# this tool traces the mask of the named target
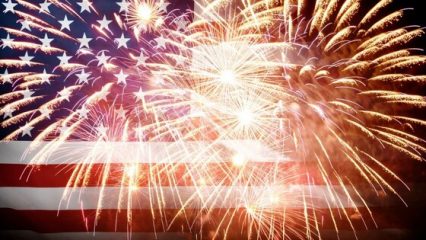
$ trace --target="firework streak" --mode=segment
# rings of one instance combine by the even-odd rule
[[[367,1],[359,0],[205,1],[170,3],[163,0],[81,1],[47,1],[8,0],[3,3],[1,22],[2,38],[0,66],[3,70],[0,100],[1,107],[0,210],[2,234],[8,238],[89,239],[362,239],[367,230],[377,231],[378,239],[404,234],[405,224],[395,218],[414,213],[405,209],[412,201],[405,196],[416,178],[394,166],[398,159],[415,164],[422,164],[426,150],[423,138],[426,122],[418,113],[426,104],[421,94],[426,78],[421,72],[426,60],[412,42],[424,33],[420,26],[401,26],[400,21],[407,9],[395,9],[391,0]]]

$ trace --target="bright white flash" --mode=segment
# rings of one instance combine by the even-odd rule
[[[145,22],[150,20],[152,15],[152,11],[151,7],[146,4],[140,4],[137,10],[138,17],[143,21],[145,21]]]
[[[244,165],[245,161],[246,163],[246,158],[242,154],[236,153],[232,158],[232,162],[234,166],[240,167],[240,166]]]
[[[222,83],[230,84],[234,84],[236,81],[236,77],[234,72],[230,70],[225,70],[221,72],[220,73],[218,80]]]
[[[135,177],[137,173],[137,167],[135,166],[127,166],[125,169],[125,171],[128,177],[131,178]]]
[[[252,123],[254,119],[254,114],[250,111],[246,109],[244,110],[243,110],[237,114],[238,120],[240,124],[244,125],[248,125]]]

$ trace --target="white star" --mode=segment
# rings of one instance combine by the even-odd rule
[[[45,12],[50,13],[49,6],[52,4],[46,1],[48,0],[43,1],[45,2],[39,4],[40,6],[40,11],[39,9],[40,14],[41,12]]]
[[[96,66],[101,66],[101,65],[103,66],[107,64],[107,60],[111,57],[106,55],[105,56],[105,51],[102,51],[102,52],[100,56],[96,56],[96,57],[98,60],[98,65]]]
[[[176,65],[180,65],[180,66],[184,65],[186,58],[184,56],[180,55],[175,55],[174,58],[176,62]]]
[[[22,137],[26,135],[29,135],[27,136],[31,137],[31,130],[35,127],[30,126],[28,123],[28,121],[24,126],[20,128],[22,132],[22,136],[21,134]]]
[[[47,34],[45,33],[44,37],[43,39],[39,39],[42,43],[42,47],[45,48],[50,48],[51,46],[51,44],[50,44],[53,40],[53,38],[48,38]]]
[[[25,88],[27,89],[23,91],[22,94],[25,100],[26,99],[27,99],[31,97],[34,93],[34,91],[32,91],[27,88]]]
[[[97,127],[96,128],[97,133],[99,137],[105,137],[107,136],[107,132],[108,128],[107,128],[102,124]]]
[[[290,81],[291,80],[291,76],[288,74],[284,74],[286,75],[282,74],[283,77],[286,81]]]
[[[154,39],[155,40],[157,44],[154,48],[165,48],[166,40],[163,36],[161,36]]]
[[[43,108],[39,109],[40,112],[42,117],[50,119],[50,115],[52,111],[52,110],[46,107],[41,107]]]
[[[3,109],[4,114],[3,117],[3,119],[9,118],[7,117],[12,118],[12,113],[16,110],[12,108],[8,105]]]
[[[101,30],[105,28],[106,29],[109,31],[108,25],[113,21],[107,19],[105,15],[104,15],[102,20],[98,20],[96,21],[100,24],[100,28]]]
[[[84,32],[82,38],[77,38],[80,43],[80,44],[79,48],[82,49],[80,48],[86,47],[86,48],[90,49],[89,44],[89,42],[93,39],[91,38],[86,37],[86,35]]]
[[[68,101],[69,103],[69,98],[71,94],[71,91],[68,89],[64,87],[64,89],[57,93],[61,96],[60,97]]]
[[[77,110],[78,115],[79,113],[79,118],[87,118],[88,116],[89,110],[84,106],[81,107],[81,108]]]
[[[118,84],[123,83],[125,85],[127,84],[126,79],[128,76],[128,74],[124,74],[122,68],[119,74],[114,74],[114,76],[116,76],[118,80],[117,83]]]
[[[7,82],[8,83],[12,83],[11,78],[8,72],[8,69],[5,69],[5,72],[1,75],[2,79],[2,82],[3,84]]]
[[[60,61],[59,65],[62,65],[69,64],[69,60],[71,59],[71,56],[67,56],[65,52],[64,52],[62,56],[57,56],[57,57]]]
[[[100,99],[106,101],[107,101],[107,97],[109,94],[109,92],[104,90],[101,90],[96,93],[100,94],[98,95],[98,99]]]
[[[186,27],[189,22],[190,21],[187,21],[184,17],[180,17],[179,19],[175,21],[175,23],[177,27],[176,31],[177,30],[178,31],[182,31],[180,30],[185,31],[186,29]]]
[[[144,99],[144,92],[142,91],[142,87],[141,89],[140,87],[138,92],[134,92],[135,97],[138,99],[143,101]]]
[[[20,22],[21,24],[22,25],[20,31],[21,29],[21,31],[25,29],[29,31],[31,31],[30,25],[32,22],[30,20],[26,19],[25,20]]]
[[[89,0],[82,0],[82,2],[79,2],[77,3],[81,8],[80,14],[81,13],[85,11],[89,12],[89,13],[91,12],[90,8],[92,4]]]
[[[116,109],[114,110],[118,117],[119,118],[126,119],[126,111],[124,109],[122,105],[121,105],[119,109]]]
[[[26,51],[24,56],[21,56],[19,57],[24,63],[25,64],[29,66],[31,65],[31,60],[35,57],[33,56],[29,56],[27,51]]]
[[[65,125],[63,125],[59,128],[60,132],[60,135],[63,135],[68,131],[69,127]]]
[[[120,49],[118,48],[123,47],[127,48],[127,42],[131,39],[129,38],[125,38],[123,33],[122,33],[120,38],[115,38],[115,42],[118,44],[117,48]]]
[[[135,127],[134,130],[135,134],[138,139],[143,139],[145,134],[144,133],[144,128],[140,126],[139,127]]]
[[[125,0],[120,1],[122,2],[117,2],[117,3],[120,7],[119,13],[120,11],[120,13],[123,12],[128,12],[128,9],[130,5],[130,3]]]
[[[162,1],[158,4],[160,4],[159,9],[158,7],[159,12],[167,12],[167,8],[169,4],[170,6],[170,3],[166,1]]]
[[[5,10],[3,10],[3,13],[6,13],[10,11],[10,12],[15,13],[14,7],[18,4],[16,3],[12,3],[11,0],[7,0],[9,1],[6,3],[1,3],[5,6]]]
[[[43,72],[44,73],[42,73],[40,78],[41,78],[42,83],[46,83],[50,84],[49,74],[46,73],[46,69],[44,69]]]
[[[67,17],[67,15],[65,15],[64,19],[60,21],[58,21],[61,25],[61,26],[60,30],[63,31],[61,30],[66,29],[70,31],[71,31],[70,29],[70,25],[73,21],[74,20],[69,20]]]
[[[157,75],[155,75],[153,76],[154,82],[155,84],[160,85],[164,84],[164,80],[161,76]]]
[[[87,74],[83,68],[80,74],[76,74],[77,78],[78,76],[78,81],[79,85],[81,83],[88,83],[88,79],[89,81],[88,77],[90,76],[90,72],[88,73]]]
[[[144,65],[146,64],[146,60],[149,58],[145,56],[142,50],[140,53],[140,55],[137,59],[136,67],[137,66]]]
[[[8,32],[6,39],[5,37],[5,39],[1,39],[2,41],[2,47],[3,49],[7,47],[11,48],[12,50],[12,44],[14,39],[12,37],[11,39],[9,34]]]

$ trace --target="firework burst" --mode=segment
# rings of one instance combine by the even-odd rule
[[[125,209],[130,230],[134,221],[132,213],[137,198],[147,199],[154,219],[161,223],[157,231],[166,231],[179,219],[184,219],[189,230],[205,235],[203,228],[209,228],[208,238],[228,238],[234,231],[262,239],[321,238],[321,213],[328,210],[337,233],[339,227],[337,216],[343,216],[355,231],[351,218],[362,206],[368,210],[361,218],[374,218],[360,188],[365,182],[375,193],[389,192],[403,199],[387,179],[395,179],[406,185],[386,164],[382,151],[389,151],[422,162],[426,149],[424,140],[417,136],[416,130],[426,126],[426,122],[411,115],[405,109],[422,109],[426,104],[423,96],[404,91],[405,86],[422,84],[426,79],[415,70],[424,66],[425,57],[418,54],[418,49],[409,47],[409,43],[424,33],[418,26],[399,27],[398,23],[406,9],[388,13],[391,0],[380,0],[369,10],[361,8],[362,1],[313,1],[295,0],[273,1],[197,1],[193,10],[183,13],[168,9],[170,4],[164,1],[139,0],[119,2],[119,13],[107,17],[89,1],[82,1],[79,12],[73,4],[59,1],[46,1],[49,5],[35,5],[29,1],[19,0],[19,8],[9,7],[5,11],[15,13],[22,28],[0,27],[8,33],[1,46],[25,52],[19,59],[0,59],[0,65],[7,70],[1,77],[3,84],[12,84],[13,91],[0,95],[2,128],[13,129],[3,140],[15,140],[39,130],[30,149],[36,153],[30,165],[36,167],[65,152],[84,152],[72,173],[63,196],[64,205],[75,191],[81,191],[97,182],[102,186],[96,206],[98,217],[106,204],[114,203],[117,209]],[[56,56],[60,63],[47,74],[46,69],[51,63],[38,61],[31,54],[35,51],[44,56]],[[50,6],[59,9],[66,16],[53,24]],[[64,147],[68,141],[77,139],[87,141],[76,150]],[[69,26],[79,23],[91,33],[72,34]],[[107,186],[119,186],[119,196],[111,198],[105,190]],[[44,90],[52,84],[60,89],[57,94],[47,94]],[[178,213],[172,216],[166,214],[166,208],[178,208]],[[179,191],[179,186],[192,186],[190,193]],[[75,156],[66,154],[64,162],[75,162]],[[52,37],[65,43],[51,46]],[[97,20],[82,17],[83,12],[95,16]],[[66,44],[79,47],[68,50]],[[218,214],[214,209],[224,209]]]

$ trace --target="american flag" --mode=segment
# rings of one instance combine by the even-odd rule
[[[272,192],[281,198],[287,197],[287,202],[283,204],[287,215],[295,219],[281,239],[355,239],[413,239],[417,236],[411,230],[423,217],[425,207],[417,202],[424,193],[416,192],[426,172],[410,176],[414,168],[425,166],[411,162],[399,173],[414,191],[408,192],[403,186],[395,191],[405,196],[408,208],[396,197],[376,197],[383,193],[367,188],[362,194],[342,187],[334,181],[331,195],[329,183],[318,181],[314,171],[309,175],[299,169],[308,169],[315,164],[293,158],[259,141],[227,139],[211,143],[210,139],[195,137],[197,141],[176,142],[172,131],[171,136],[162,136],[151,142],[149,136],[157,133],[141,130],[141,126],[126,126],[125,121],[135,110],[147,125],[156,118],[140,109],[132,110],[127,106],[145,102],[166,101],[168,96],[159,94],[146,97],[145,92],[161,86],[169,87],[165,75],[159,67],[150,73],[148,69],[162,59],[172,66],[206,64],[203,59],[197,59],[197,51],[185,54],[171,46],[166,31],[159,30],[165,26],[183,34],[190,23],[204,14],[205,1],[164,1],[136,0],[104,1],[8,0],[3,2],[0,23],[2,45],[0,50],[2,122],[0,138],[6,140],[0,144],[0,235],[2,239],[209,239],[217,238],[243,239],[255,236],[269,238],[276,235],[255,230],[253,234],[249,228],[273,230],[269,226],[285,226],[286,218],[268,218],[267,226],[247,225],[243,212],[249,211],[245,203],[265,198],[265,192]],[[285,174],[286,187],[268,186],[256,182],[251,186],[237,186],[228,170],[242,162],[258,172],[256,176],[270,175],[278,169]],[[221,159],[199,164],[200,155],[211,156],[223,151],[231,152],[244,149],[242,155],[251,157],[247,164],[241,155],[229,162]],[[135,189],[123,204],[122,199],[123,173],[127,171],[138,175]],[[173,109],[162,109],[168,120],[188,114],[203,114],[183,104]],[[107,143],[90,141],[88,137],[107,138],[124,128],[130,129],[125,141],[114,139]],[[156,9],[154,25],[140,25],[134,17],[144,18],[144,13]],[[46,156],[39,156],[40,152],[61,136],[67,139]],[[162,172],[155,172],[156,183],[142,176],[153,175],[150,165],[167,165]],[[77,135],[69,135],[76,122],[88,120]],[[109,151],[112,155],[94,159],[88,159],[96,151]],[[74,176],[79,169],[87,171],[88,179],[80,180]],[[217,179],[194,179],[194,175],[205,172]],[[223,225],[223,216],[236,216],[233,221]],[[351,195],[363,195],[363,199],[353,199],[344,191],[352,191]],[[118,120],[124,123],[113,129],[108,124]],[[99,118],[99,112],[110,114],[111,118]],[[201,124],[195,116],[188,125]],[[177,148],[186,150],[185,154],[176,154]],[[171,58],[164,60],[163,56],[170,52]],[[178,92],[179,96],[187,97],[188,93]],[[153,9],[140,8],[141,3]],[[129,164],[138,167],[128,169]],[[214,138],[214,131],[208,135]]]

